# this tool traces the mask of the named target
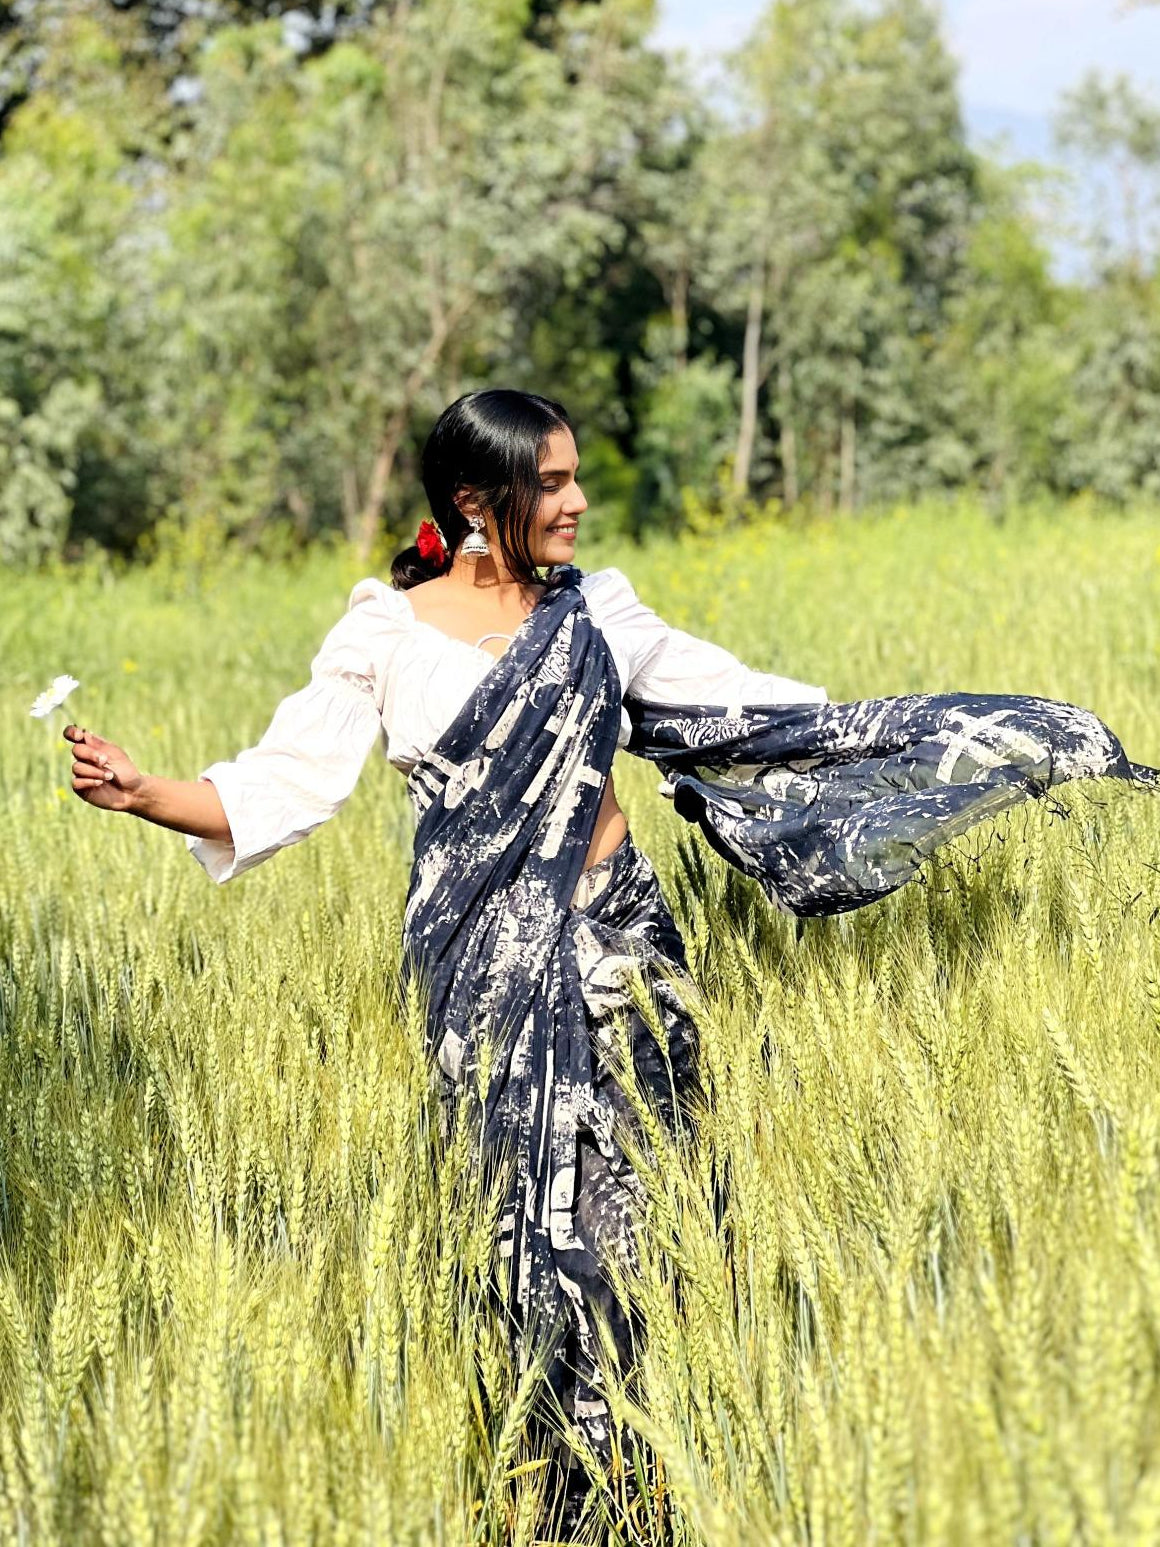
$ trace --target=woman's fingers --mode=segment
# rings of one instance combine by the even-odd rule
[[[109,745],[106,740],[95,732],[69,723],[65,728],[63,733],[66,738],[74,743],[83,744],[95,749],[102,749]]]
[[[75,759],[72,764],[72,775],[74,780],[85,780],[100,783],[111,781],[113,777],[113,770],[87,760]]]
[[[64,728],[64,736],[78,748],[78,755],[87,755],[88,760],[102,767],[108,766],[109,760],[102,750],[109,743],[94,733],[70,724]]]

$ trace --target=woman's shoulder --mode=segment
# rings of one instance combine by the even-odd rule
[[[357,581],[350,591],[345,609],[333,623],[312,660],[311,675],[350,681],[364,691],[374,691],[381,705],[384,675],[390,669],[399,645],[409,633],[413,619],[405,596],[375,576],[366,576]]]
[[[624,627],[638,631],[651,629],[657,622],[657,615],[639,596],[632,581],[622,570],[614,566],[608,566],[584,575],[580,585],[593,615],[602,626]]]
[[[615,599],[635,599],[636,595],[633,585],[623,571],[613,566],[609,566],[597,570],[582,572],[579,586],[589,600],[611,601]]]
[[[346,609],[348,613],[359,611],[360,615],[368,621],[405,626],[414,619],[413,608],[405,593],[377,576],[367,576],[358,580],[350,591]]]
[[[329,664],[354,660],[373,663],[377,670],[392,658],[398,645],[411,631],[414,621],[413,611],[404,593],[375,576],[367,576],[358,580],[349,592],[346,608],[333,624],[319,652],[318,662]]]

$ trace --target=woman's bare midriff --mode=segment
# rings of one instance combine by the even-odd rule
[[[628,830],[627,821],[616,799],[611,773],[605,785],[602,801],[597,816],[593,835],[585,862],[585,870],[611,854],[627,836]]]

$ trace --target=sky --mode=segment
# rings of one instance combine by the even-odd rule
[[[1160,7],[1131,11],[1117,0],[943,0],[949,41],[961,64],[961,86],[969,129],[976,142],[988,142],[997,134],[1007,134],[1012,150],[1021,155],[1046,156],[1051,152],[1050,119],[1060,94],[1093,66],[1111,72],[1123,71],[1160,90]],[[658,37],[665,46],[684,47],[702,57],[741,42],[766,0],[658,0],[661,19]]]

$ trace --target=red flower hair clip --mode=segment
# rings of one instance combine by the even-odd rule
[[[421,557],[425,560],[434,559],[442,564],[447,558],[447,548],[440,529],[432,520],[425,518],[419,525],[416,543]]]

